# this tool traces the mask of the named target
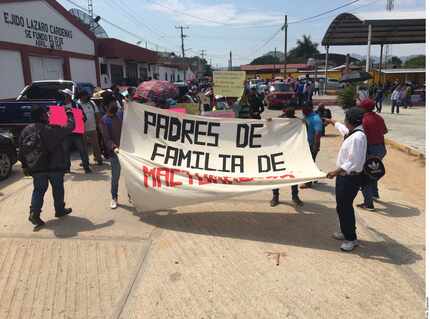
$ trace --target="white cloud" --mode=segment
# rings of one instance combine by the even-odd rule
[[[180,0],[160,0],[159,2],[153,1],[146,6],[147,9],[154,11],[168,14],[179,22],[189,25],[193,25],[216,26],[229,24],[233,26],[238,25],[279,25],[283,23],[282,15],[273,13],[264,13],[254,10],[243,11],[238,8],[232,3],[202,4],[197,3],[192,0],[178,1]]]

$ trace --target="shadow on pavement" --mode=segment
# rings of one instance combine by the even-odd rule
[[[20,163],[18,163],[14,165],[11,175],[6,179],[2,181],[0,181],[0,189],[1,189],[10,185],[22,179],[24,176],[20,167]]]
[[[89,174],[85,174],[82,170],[82,172],[73,172],[70,174],[66,174],[66,178],[74,182],[91,181],[110,181],[110,172],[93,170],[93,172]]]
[[[383,208],[377,207],[376,208],[375,213],[377,213],[390,217],[408,217],[417,216],[421,214],[420,210],[414,207],[404,204],[392,202],[377,201],[378,205],[379,206],[383,206]]]
[[[189,233],[240,239],[287,245],[339,252],[339,242],[331,238],[331,232],[335,230],[337,223],[337,219],[330,208],[316,203],[308,203],[302,208],[297,208],[304,213],[290,213],[250,212],[230,211],[202,212],[160,215],[155,213],[134,213],[143,222],[160,228]],[[423,257],[385,235],[383,242],[360,241],[361,246],[352,253],[361,257],[380,261],[386,263],[399,265],[412,264]]]
[[[74,237],[83,232],[92,231],[103,228],[112,226],[114,223],[113,219],[100,224],[94,224],[93,222],[86,218],[70,215],[69,215],[60,219],[53,219],[46,222],[45,228],[48,229],[53,230],[54,235],[59,238],[65,238]]]

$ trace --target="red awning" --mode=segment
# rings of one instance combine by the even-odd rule
[[[96,40],[97,46],[97,53],[99,57],[112,58],[121,58],[127,60],[133,60],[137,62],[148,63],[156,63],[158,59],[158,56],[156,52],[116,39],[112,38],[99,38]]]

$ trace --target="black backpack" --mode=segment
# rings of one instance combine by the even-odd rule
[[[46,148],[43,143],[42,138],[42,133],[44,128],[44,124],[31,124],[25,128],[21,134],[19,142],[19,157],[24,167],[28,168],[30,172],[34,172],[43,171],[47,167],[48,161],[48,153]]]
[[[383,163],[381,159],[377,157],[371,157],[367,158],[363,168],[363,173],[368,179],[376,181],[383,177],[385,174],[385,168]]]
[[[364,177],[365,178],[369,180],[377,181],[385,175],[385,168],[383,163],[381,159],[377,157],[373,156],[369,157],[367,157],[363,167],[363,171],[362,173]],[[356,132],[365,132],[362,130],[354,130],[349,134],[344,138],[346,138],[350,136]]]

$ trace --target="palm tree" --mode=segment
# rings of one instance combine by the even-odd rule
[[[298,39],[296,43],[296,47],[290,50],[288,54],[288,57],[295,58],[302,58],[306,61],[309,58],[321,53],[319,51],[317,48],[319,44],[311,41],[310,35],[306,36],[307,35],[303,35],[302,39]]]

